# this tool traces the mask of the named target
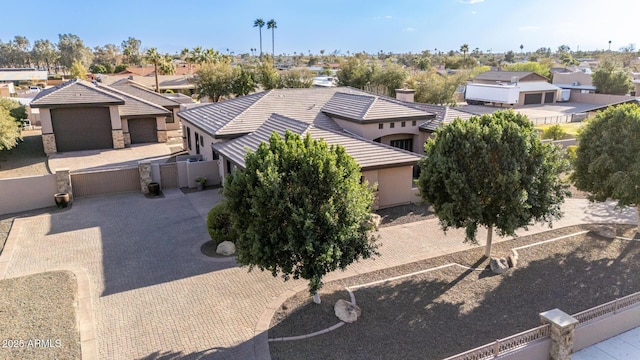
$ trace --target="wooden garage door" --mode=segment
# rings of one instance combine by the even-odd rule
[[[51,109],[51,119],[56,142],[57,151],[62,152],[113,148],[112,132],[109,109],[105,107],[83,107],[79,108],[71,108]]]
[[[545,93],[545,98],[544,102],[547,103],[553,103],[555,98],[555,92],[549,92]]]
[[[128,126],[132,144],[141,143],[157,142],[156,122],[156,118],[144,118],[140,119],[128,119]]]
[[[533,94],[525,94],[524,101],[524,105],[533,104],[541,104],[542,102],[542,93],[537,93]]]

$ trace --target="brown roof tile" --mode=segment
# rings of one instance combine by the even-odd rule
[[[106,105],[122,105],[126,102],[123,97],[104,90],[91,83],[78,79],[74,79],[52,88],[46,89],[40,92],[31,102],[30,106],[36,108],[47,108],[65,106],[93,105],[97,104]]]

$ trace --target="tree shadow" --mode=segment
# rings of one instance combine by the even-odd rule
[[[471,349],[540,325],[539,313],[556,308],[573,314],[640,290],[640,242],[606,241],[590,238],[588,241],[573,240],[554,248],[556,253],[549,254],[543,246],[520,250],[520,267],[499,276],[486,276],[487,271],[470,271],[455,267],[451,267],[395,281],[355,290],[356,302],[362,309],[362,316],[358,321],[323,335],[299,341],[270,344],[273,359],[296,359],[310,356],[323,359],[418,358],[442,358]],[[270,329],[269,335],[295,330],[296,315]]]

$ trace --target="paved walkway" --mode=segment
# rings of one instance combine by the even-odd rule
[[[96,354],[99,359],[169,358],[182,357],[221,359],[253,359],[265,357],[263,337],[255,334],[259,322],[271,304],[284,294],[305,283],[301,281],[285,282],[266,273],[239,268],[232,259],[211,259],[200,254],[199,248],[208,238],[205,222],[206,212],[221,198],[217,189],[185,194],[177,190],[166,190],[163,198],[146,198],[140,193],[78,199],[68,211],[15,220],[11,233],[12,251],[5,251],[0,258],[0,278],[50,269],[70,268],[86,273],[93,314],[86,315],[95,322]],[[351,265],[347,271],[331,274],[329,280],[407,263],[469,248],[462,240],[465,232],[453,229],[444,236],[435,219],[423,221],[381,229],[381,257]],[[568,199],[564,207],[566,214],[554,227],[590,222],[636,223],[636,209],[617,211],[609,204],[591,204],[584,200]],[[533,226],[528,233],[548,230],[546,226]],[[479,232],[481,243],[485,234]]]

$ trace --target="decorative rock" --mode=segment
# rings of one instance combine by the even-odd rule
[[[235,245],[233,242],[229,241],[224,241],[217,246],[216,251],[217,254],[227,256],[233,255],[235,252]]]
[[[374,227],[377,229],[379,226],[382,220],[382,218],[380,215],[373,213],[371,213],[371,218],[370,222],[373,223]]]
[[[507,261],[509,268],[514,268],[518,265],[517,264],[519,257],[518,252],[517,254],[516,250],[511,250],[512,252],[512,254],[508,256]]]
[[[614,239],[616,236],[616,230],[610,227],[604,226],[595,230],[595,233],[600,236],[609,239]]]
[[[506,259],[502,258],[491,258],[490,263],[490,268],[493,273],[497,274],[501,274],[506,272],[509,268],[509,266]]]
[[[334,307],[334,311],[336,316],[342,321],[348,323],[352,323],[356,321],[358,317],[360,317],[361,313],[361,309],[356,305],[352,304],[352,303],[342,299],[341,299],[336,302]]]

